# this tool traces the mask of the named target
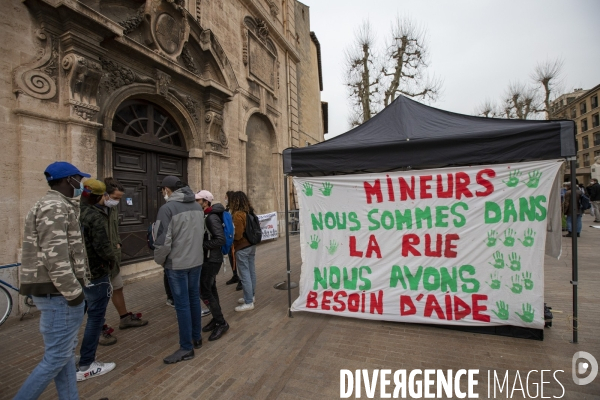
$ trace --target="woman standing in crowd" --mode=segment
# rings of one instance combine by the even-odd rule
[[[232,277],[230,280],[226,281],[226,285],[229,285],[237,283],[236,287],[236,291],[242,291],[242,285],[240,280],[238,274],[235,262],[234,247],[232,246],[229,254],[228,255],[230,265],[232,269]],[[227,191],[225,197],[225,207],[226,211],[230,211],[229,206],[229,200],[230,196],[235,192],[233,191]]]
[[[256,245],[251,245],[244,235],[246,228],[246,219],[249,212],[254,213],[253,209],[245,193],[239,191],[232,193],[229,197],[229,206],[234,225],[234,247],[237,271],[242,283],[244,297],[237,301],[241,304],[234,309],[239,312],[253,310],[254,308],[256,280],[255,263]]]

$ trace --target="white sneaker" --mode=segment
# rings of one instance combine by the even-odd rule
[[[245,304],[245,302],[244,298],[240,298],[239,300],[238,298],[238,304]],[[253,296],[253,304],[255,301],[255,296]]]
[[[252,310],[254,309],[254,303],[249,303],[251,304],[245,304],[235,307],[235,311],[240,312]]]
[[[82,381],[105,374],[111,371],[116,367],[116,363],[105,363],[94,361],[85,371],[77,370],[76,377],[77,375],[77,382]]]

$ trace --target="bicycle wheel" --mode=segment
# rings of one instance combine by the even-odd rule
[[[0,285],[0,325],[2,325],[8,318],[11,312],[12,308],[12,297],[8,291],[5,287]]]

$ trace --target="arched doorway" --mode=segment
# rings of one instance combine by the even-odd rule
[[[274,131],[272,125],[266,117],[255,113],[249,118],[246,129],[246,134],[248,139],[246,153],[247,193],[251,202],[257,213],[266,213],[276,211],[276,195],[272,172],[272,160]]]
[[[164,200],[158,188],[163,178],[169,175],[179,176],[183,182],[187,181],[187,154],[181,129],[169,113],[157,104],[145,100],[135,99],[122,103],[115,114],[112,123],[112,129],[116,136],[116,142],[113,146],[113,176],[121,182],[125,189],[125,194],[119,205],[119,228],[122,245],[122,258],[124,264],[142,261],[152,258],[152,252],[147,248],[146,235],[148,226],[155,221],[157,212]]]

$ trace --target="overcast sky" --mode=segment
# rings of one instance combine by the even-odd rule
[[[344,50],[352,43],[356,29],[367,17],[376,31],[379,44],[383,44],[396,15],[407,16],[427,29],[430,57],[430,71],[443,80],[442,97],[431,106],[465,114],[473,114],[475,108],[487,98],[495,100],[502,96],[510,81],[527,81],[537,63],[559,57],[564,60],[563,85],[566,90],[577,88],[589,89],[600,83],[600,0],[469,0],[299,0],[310,7],[311,28],[318,37],[321,47],[324,88],[321,98],[329,103],[329,138],[348,131],[348,94],[343,82]]]

